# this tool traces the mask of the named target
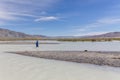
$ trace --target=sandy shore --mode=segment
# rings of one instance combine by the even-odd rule
[[[59,60],[68,61],[80,63],[87,63],[99,65],[106,65],[116,67],[120,67],[120,52],[98,52],[90,51],[92,52],[88,51],[86,52],[82,51],[84,52],[80,51],[24,51],[20,52],[11,52],[13,53],[23,55],[35,57],[48,59],[52,59]]]

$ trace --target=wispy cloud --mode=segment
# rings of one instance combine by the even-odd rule
[[[116,24],[120,24],[120,18],[101,18],[103,19],[99,19],[92,23],[84,25],[85,26],[80,26],[80,28],[75,30],[81,31],[85,31],[89,29],[92,29],[105,26],[106,25]],[[81,28],[82,27],[84,28]]]
[[[17,17],[10,15],[5,12],[0,12],[0,20],[15,20]]]
[[[33,20],[37,18],[42,15],[46,14],[45,10],[46,10],[53,6],[53,4],[57,3],[59,0],[0,0],[0,20],[6,22],[4,21],[9,21],[13,20],[11,21],[16,20],[14,21],[18,20],[22,20],[20,19],[23,18],[29,17],[34,18]]]
[[[112,25],[120,24],[120,18],[110,17],[106,18],[103,18],[99,19],[92,23],[84,25],[85,26],[79,26],[79,28],[75,29],[75,32],[78,32],[74,35],[92,35],[106,33],[102,31],[103,32],[99,31],[101,32],[97,32],[93,31],[96,29],[100,29],[102,27],[106,27]]]
[[[92,32],[80,33],[73,35],[76,36],[87,36],[98,35],[107,33],[108,32],[100,31],[98,32]]]
[[[98,19],[97,23],[106,24],[113,24],[120,23],[120,18],[104,18],[99,20]]]
[[[0,20],[0,26],[6,24],[4,22]]]
[[[37,21],[49,21],[58,20],[60,18],[53,16],[43,16],[35,20],[35,21],[39,22]]]

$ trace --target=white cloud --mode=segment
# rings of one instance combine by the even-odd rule
[[[0,20],[0,26],[6,24],[4,22]]]
[[[120,18],[103,18],[105,19],[101,19],[97,21],[98,23],[105,24],[113,24],[120,23]]]
[[[53,16],[43,16],[39,18],[34,21],[49,21],[58,20],[60,18]]]
[[[83,26],[79,26],[81,27],[75,30],[79,31],[87,31],[87,30],[96,28],[105,26],[113,24],[120,24],[120,18],[104,18],[100,19],[95,21],[97,22],[91,23]],[[84,28],[81,28],[82,27]]]
[[[98,35],[108,33],[106,32],[88,32],[84,33],[80,33],[73,35],[76,36],[87,36]]]
[[[33,21],[36,17],[37,18],[42,15],[46,14],[45,10],[50,8],[51,7],[60,0],[0,0],[0,20],[6,22],[4,21],[8,21],[15,20],[13,21],[20,20],[22,19],[20,18],[30,17],[34,18]]]
[[[84,28],[80,29],[77,29],[77,31],[80,31],[83,32],[87,30]]]
[[[5,20],[14,20],[16,18],[14,16],[7,14],[5,13],[7,12],[0,12],[0,19]]]
[[[111,25],[120,24],[120,18],[116,18],[112,17],[110,18],[103,18],[99,19],[92,23],[84,25],[85,26],[78,26],[81,28],[73,29],[76,31],[74,31],[76,36],[85,35],[93,35],[102,34],[106,32],[94,32],[94,30],[96,30],[97,28],[97,30],[101,28],[102,27],[110,26]]]

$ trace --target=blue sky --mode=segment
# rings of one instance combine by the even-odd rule
[[[120,31],[120,0],[0,0],[0,28],[3,28],[13,30],[30,34],[40,34],[50,36],[76,36],[91,35],[100,34],[108,32]]]

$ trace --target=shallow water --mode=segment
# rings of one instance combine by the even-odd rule
[[[0,49],[4,49],[3,50],[7,49],[6,52],[9,48],[9,50],[14,50],[12,51],[17,50],[33,50],[48,51],[82,51],[86,50],[91,51],[120,51],[120,42],[57,42],[57,43],[61,43],[59,44],[41,44],[40,43],[39,48],[36,49],[35,46],[35,44],[31,44],[27,45],[29,44],[25,45],[27,44],[23,45],[15,44],[13,45],[11,44],[7,45],[9,44],[5,45],[7,44],[2,44],[0,45]],[[49,43],[49,41],[45,41],[47,42]],[[43,42],[44,42],[44,41],[40,41]],[[54,40],[53,42],[54,43]],[[56,40],[55,42],[56,43]]]

